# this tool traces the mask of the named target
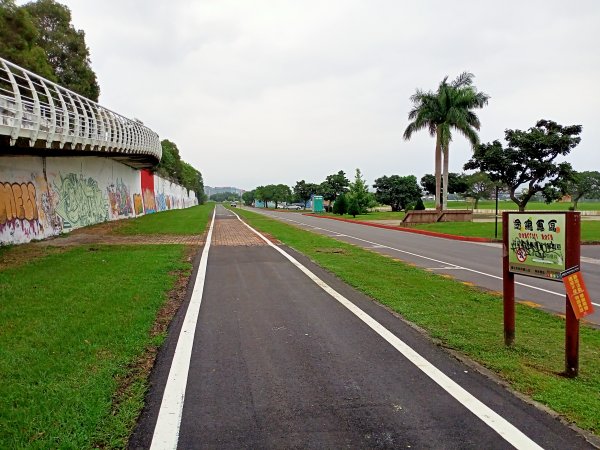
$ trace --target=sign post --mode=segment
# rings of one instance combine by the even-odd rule
[[[565,362],[565,374],[570,377],[575,377],[578,373],[579,339],[579,319],[584,316],[593,312],[593,307],[586,290],[582,275],[579,271],[580,263],[580,212],[531,212],[521,213],[503,212],[503,259],[504,337],[506,346],[514,345],[515,336],[515,316],[514,275],[516,274],[559,281],[563,281],[567,289],[566,304]]]
[[[515,338],[515,308],[514,285],[514,273],[509,270],[509,237],[508,239],[509,230],[508,213],[503,211],[502,222],[503,248],[503,299],[504,321],[504,338],[506,346],[513,346]]]
[[[565,374],[569,377],[577,377],[579,368],[579,320],[576,316],[567,294],[566,299],[566,323],[565,346]],[[580,266],[580,213],[571,213],[567,215],[567,228],[568,236],[567,245],[566,262],[566,267],[571,268],[576,266]]]

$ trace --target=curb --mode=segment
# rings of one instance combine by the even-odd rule
[[[475,237],[471,237],[435,232],[426,230],[422,230],[405,227],[402,227],[373,223],[366,221],[361,221],[320,215],[311,213],[306,213],[302,214],[323,219],[335,220],[344,222],[353,223],[379,228],[387,229],[418,234],[453,240],[483,243],[497,243],[502,241],[489,238]]]

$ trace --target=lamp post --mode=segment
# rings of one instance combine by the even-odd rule
[[[498,235],[498,189],[498,185],[496,185],[495,190],[495,239],[497,239]]]

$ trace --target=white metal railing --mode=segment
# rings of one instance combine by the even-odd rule
[[[162,152],[159,136],[138,120],[131,120],[103,107],[92,101],[14,64],[0,57],[0,135],[10,136],[10,145],[15,145],[18,138],[28,139],[30,147],[40,140],[45,142],[46,148],[57,147],[62,149],[68,144],[73,150],[90,150],[121,153],[135,155],[148,155],[160,160]]]

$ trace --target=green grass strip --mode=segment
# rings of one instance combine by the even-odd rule
[[[572,206],[572,202],[553,202],[549,204],[542,202],[531,201],[527,203],[526,211],[537,211],[556,210],[567,211]],[[577,211],[600,211],[600,201],[587,201],[583,202],[578,202]],[[473,203],[464,201],[448,201],[448,209],[473,209]],[[511,200],[501,200],[499,203],[499,210],[511,210],[518,211],[518,206]],[[495,210],[495,200],[481,200],[478,204],[477,209],[482,209]],[[427,208],[435,208],[435,201],[425,201],[424,203]]]
[[[135,219],[125,220],[114,232],[115,234],[130,235],[159,234],[184,235],[195,235],[203,233],[214,209],[214,203],[210,203],[185,209],[173,210],[150,214]]]
[[[0,272],[0,448],[68,448],[79,449],[95,447],[123,448],[143,403],[146,386],[144,380],[136,380],[128,388],[116,410],[113,402],[119,379],[128,376],[129,368],[150,344],[159,344],[163,336],[151,340],[149,331],[175,279],[173,272],[179,270],[189,271],[191,264],[182,262],[184,247],[173,245],[153,245],[149,246],[84,246],[34,260],[22,266]]]
[[[455,235],[475,237],[482,237],[491,239],[495,238],[495,222],[439,222],[441,223],[421,224],[413,226],[414,228]],[[600,221],[596,220],[582,220],[581,225],[581,239],[583,243],[600,242]],[[498,239],[502,239],[502,225],[500,220],[498,226]]]
[[[517,304],[517,333],[515,346],[507,349],[503,343],[503,326],[502,299],[497,296],[361,248],[294,227],[249,211],[239,211],[252,226],[271,235],[302,253],[352,286],[401,314],[405,319],[422,327],[433,337],[448,347],[459,351],[500,375],[515,389],[548,406],[583,428],[596,433],[600,432],[600,331],[586,326],[581,327],[580,362],[580,377],[569,380],[561,375],[564,370],[564,321],[558,317],[530,307]]]

